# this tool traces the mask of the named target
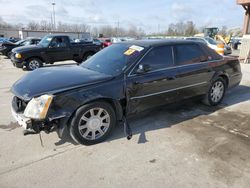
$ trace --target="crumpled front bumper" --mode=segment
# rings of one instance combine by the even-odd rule
[[[12,115],[19,125],[25,129],[29,129],[32,128],[32,123],[31,119],[24,116],[23,114],[15,112],[15,111],[12,107],[11,109]]]

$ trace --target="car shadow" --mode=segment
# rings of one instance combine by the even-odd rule
[[[217,111],[233,105],[241,103],[250,100],[250,87],[246,86],[239,86],[229,91],[228,91],[223,102],[218,106],[212,107],[204,105],[197,99],[192,99],[162,107],[143,113],[139,116],[135,116],[134,118],[130,120],[134,136],[135,135],[139,134],[138,144],[147,142],[145,134],[146,132],[153,131],[158,129],[169,128],[175,125],[188,120],[193,119],[199,116],[209,115]],[[124,138],[124,133],[119,133],[114,135],[111,139],[119,139],[119,136]],[[141,138],[145,138],[145,142],[142,142]]]
[[[143,144],[147,142],[146,133],[154,130],[170,128],[171,127],[182,122],[195,118],[199,116],[208,115],[217,111],[224,108],[237,104],[250,100],[250,87],[241,85],[228,91],[225,96],[223,103],[218,106],[214,107],[205,106],[200,102],[200,98],[191,99],[183,101],[173,104],[163,106],[140,113],[139,114],[128,119],[130,125],[134,136],[139,135],[137,143],[139,144]],[[110,142],[114,140],[123,138],[126,139],[123,130],[123,125],[121,124],[118,126],[116,126],[111,136],[105,142]],[[67,132],[56,145],[64,144],[64,143],[68,142],[76,144],[70,137]]]

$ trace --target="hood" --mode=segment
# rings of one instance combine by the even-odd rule
[[[18,45],[14,43],[9,41],[6,41],[2,43],[2,46],[16,46]]]
[[[41,68],[31,72],[26,75],[19,80],[12,86],[11,91],[17,96],[25,100],[30,100],[31,98],[39,96],[43,94],[53,94],[71,89],[77,88],[106,81],[112,79],[113,77],[105,74],[87,69],[80,66],[73,66],[54,67],[50,68]]]
[[[18,47],[13,50],[14,53],[23,53],[28,52],[32,50],[32,51],[37,50],[43,49],[44,47],[40,45],[27,45],[29,46],[24,46]]]

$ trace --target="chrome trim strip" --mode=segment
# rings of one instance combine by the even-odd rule
[[[208,63],[219,62],[223,60],[223,59],[219,60],[215,60],[203,62],[190,64],[175,66],[165,68],[152,71],[148,72],[144,74],[141,75],[146,75],[152,73],[165,70],[173,69],[183,67],[197,65]],[[141,59],[130,72],[128,76],[128,77],[139,76],[136,74],[131,74],[132,72],[135,68],[139,63],[140,63]]]
[[[187,88],[196,86],[205,84],[208,82],[203,82],[199,83],[190,85],[177,88],[164,91],[159,92],[146,95],[134,97],[131,98],[131,100],[136,99],[148,97],[161,94],[170,92],[178,90]]]

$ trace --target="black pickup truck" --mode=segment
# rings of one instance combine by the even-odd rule
[[[92,43],[75,43],[70,40],[69,36],[63,35],[47,35],[36,45],[29,46],[16,48],[12,50],[11,56],[11,60],[13,63],[13,65],[19,68],[23,68],[25,65],[28,70],[33,70],[41,67],[44,63],[48,64],[52,64],[55,62],[69,60],[73,60],[77,62],[77,63],[81,63],[100,50],[100,46]]]

